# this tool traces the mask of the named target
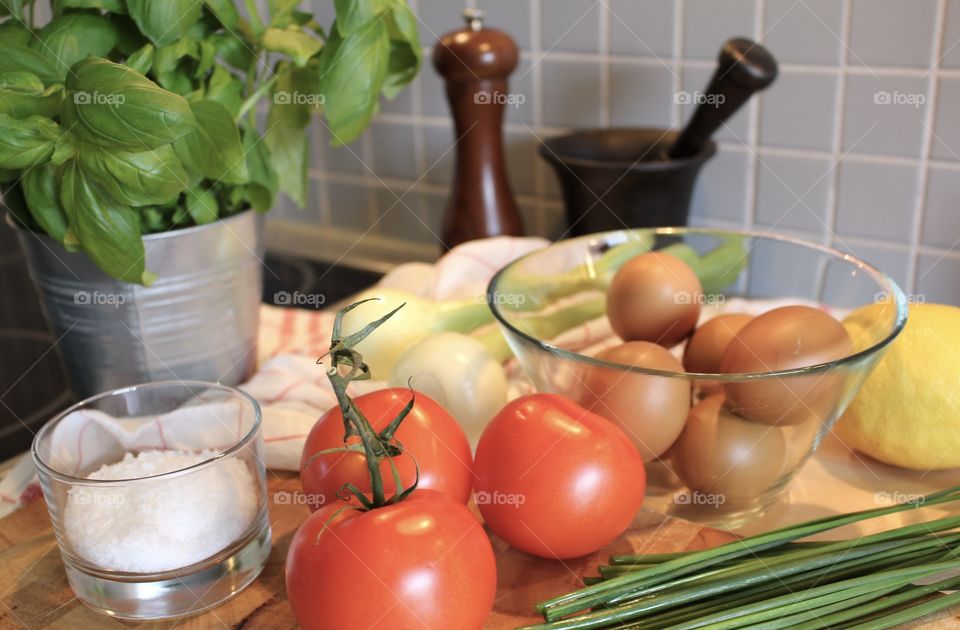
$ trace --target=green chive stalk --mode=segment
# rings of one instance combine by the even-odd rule
[[[703,551],[695,552],[634,572],[608,580],[538,604],[537,609],[550,621],[601,604],[626,593],[634,592],[642,594],[652,587],[688,574],[706,569],[731,559],[748,556],[826,531],[873,518],[953,501],[960,500],[960,486],[918,499],[912,502],[819,519],[754,536]]]

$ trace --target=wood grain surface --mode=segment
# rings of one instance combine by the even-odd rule
[[[291,536],[308,514],[306,506],[276,501],[278,494],[299,491],[299,483],[295,474],[270,472],[270,512],[274,544],[267,566],[255,582],[231,600],[211,611],[190,618],[146,624],[117,620],[87,608],[76,599],[68,586],[44,502],[39,497],[26,507],[0,520],[0,628],[75,629],[93,630],[134,627],[195,629],[218,628],[241,628],[248,630],[295,628],[296,624],[286,598],[283,581],[283,564]],[[707,548],[732,540],[731,534],[650,512],[642,512],[631,529],[607,548],[591,556],[564,562],[537,559],[512,549],[494,538],[498,567],[498,590],[495,608],[487,627],[498,630],[535,622],[538,618],[531,614],[535,602],[578,588],[580,576],[596,574],[596,566],[613,553],[647,552],[656,553]],[[924,623],[927,628],[953,628],[960,624],[955,612]]]

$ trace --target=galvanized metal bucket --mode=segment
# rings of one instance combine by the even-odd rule
[[[263,216],[250,210],[212,224],[145,236],[146,268],[159,276],[152,286],[144,287],[110,278],[83,253],[68,253],[50,237],[19,229],[18,236],[75,394],[82,399],[115,388],[150,381],[176,379],[211,381],[231,385],[245,381],[255,370],[259,307],[262,292]]]

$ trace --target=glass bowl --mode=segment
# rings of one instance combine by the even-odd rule
[[[697,228],[656,228],[606,232],[562,241],[522,257],[499,271],[489,285],[487,298],[506,341],[536,389],[565,395],[622,426],[648,462],[648,505],[695,521],[735,528],[765,512],[816,449],[906,321],[908,304],[902,291],[890,277],[857,258],[825,246],[771,233]],[[851,335],[854,350],[838,360],[786,370],[736,374],[697,373],[657,370],[596,359],[596,352],[620,342],[607,323],[605,291],[618,267],[627,259],[649,250],[671,252],[691,264],[703,284],[703,294],[674,296],[674,301],[697,300],[701,308],[700,323],[721,312],[758,313],[789,304],[816,306],[842,319],[854,309],[874,305],[858,314],[859,327]],[[664,409],[656,401],[663,391],[674,392],[672,401],[687,396],[695,410],[677,423],[649,409]],[[780,409],[776,417],[759,420],[752,412],[729,402],[754,397]],[[679,358],[685,341],[670,350]]]
[[[82,603],[111,616],[134,620],[172,618],[198,613],[222,603],[252,582],[265,566],[271,547],[259,403],[244,392],[217,384],[187,381],[149,383],[107,392],[79,402],[45,424],[34,438],[32,453],[69,584]]]

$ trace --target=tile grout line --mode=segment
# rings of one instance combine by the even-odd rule
[[[327,183],[314,176],[308,172],[308,180],[317,182],[321,207],[319,212],[321,225],[329,226],[333,226],[333,213],[331,205],[331,198]],[[316,151],[315,152],[319,157],[320,167],[324,172],[329,168],[327,161],[329,154],[325,145],[322,140],[321,125],[315,118],[311,123],[312,130],[312,139],[315,144]],[[312,163],[310,167],[312,170]]]
[[[827,75],[832,75],[842,72],[849,75],[868,76],[919,78],[926,78],[930,71],[929,69],[900,66],[865,66],[845,64],[842,70],[836,65],[789,62],[777,63],[781,71]],[[602,61],[602,53],[552,50],[543,53],[543,60],[594,63]],[[663,59],[648,55],[635,55],[611,52],[608,56],[610,62],[637,65],[663,66]],[[674,55],[674,61],[680,61],[687,67],[701,69],[715,69],[716,59],[690,58],[679,58]],[[952,78],[960,78],[960,68],[946,68],[938,67],[935,71],[938,76]],[[683,0],[676,0],[675,15],[680,12],[680,6]],[[523,51],[520,55],[525,56],[534,51]],[[683,30],[674,28],[675,38],[677,30]]]
[[[600,52],[600,127],[610,126],[612,111],[611,74],[609,56],[609,42],[610,12],[605,2],[601,0],[595,0],[595,4],[598,8],[598,45]]]
[[[840,173],[841,169],[840,160],[843,148],[844,111],[846,104],[847,77],[844,71],[848,63],[849,52],[848,45],[852,28],[852,0],[844,0],[841,11],[841,45],[838,50],[838,67],[836,91],[834,102],[833,137],[831,142],[830,161],[833,170],[831,174],[824,220],[825,226],[823,237],[825,245],[833,247],[838,213],[839,199]],[[828,269],[825,265],[819,271],[815,293],[818,297],[822,297]]]
[[[917,178],[916,205],[913,210],[910,244],[910,254],[908,260],[907,278],[909,283],[908,293],[916,293],[921,278],[919,271],[919,251],[926,205],[930,160],[933,146],[934,128],[936,119],[939,78],[936,71],[939,67],[941,50],[946,27],[947,0],[938,0],[935,25],[936,29],[931,47],[931,71],[928,78],[927,95],[928,106],[924,114],[924,127]]]
[[[673,103],[671,111],[672,126],[678,129],[682,124],[682,106],[675,97],[683,90],[683,59],[682,61],[684,39],[683,26],[685,18],[685,0],[675,0],[674,9],[673,39],[672,52],[673,57],[672,62],[673,74],[671,79],[673,88]]]
[[[759,145],[760,107],[761,94],[757,94],[755,98],[751,98],[749,104],[749,124],[747,141],[749,149],[748,159],[749,163],[745,184],[746,188],[745,193],[744,224],[746,228],[751,229],[756,224],[758,189],[758,174],[760,166],[760,160],[757,152]],[[764,31],[763,26],[765,16],[764,9],[764,0],[754,0],[754,35],[756,42],[760,39]]]
[[[418,173],[426,172],[428,166],[426,156],[426,145],[425,134],[423,126],[418,123],[414,123],[414,159]],[[418,116],[422,114],[423,110],[423,100],[421,90],[421,85],[417,85],[415,90],[411,84],[411,111]],[[419,16],[418,0],[409,0],[412,11]],[[422,65],[426,65],[432,57],[424,56],[424,60]],[[414,80],[421,81],[419,76]]]
[[[797,148],[758,144],[757,153],[762,156],[766,155],[782,157],[790,157],[804,159],[829,159],[836,154],[831,150]],[[844,154],[844,161],[848,161],[875,164],[887,164],[911,167],[918,166],[922,160],[914,157],[864,153],[853,151]],[[438,128],[453,128],[450,120],[436,116],[417,116],[409,114],[391,113],[378,114],[378,121]],[[960,162],[941,159],[929,158],[929,164],[938,168],[954,170],[960,170]],[[727,150],[744,152],[748,147],[739,143],[727,141],[718,141],[718,147]],[[568,132],[573,128],[545,126],[541,124],[538,128],[546,134],[551,135]],[[526,131],[523,125],[518,123],[505,123],[504,130],[511,132],[522,132]]]
[[[547,187],[546,178],[549,174],[543,159],[537,159],[534,171],[534,185],[535,201],[533,205],[535,217],[538,223],[537,234],[545,234],[547,230],[547,212],[544,200],[547,194]],[[540,138],[543,134],[543,114],[542,63],[537,63],[532,67],[531,78],[533,97],[532,127]],[[538,58],[542,47],[542,31],[540,27],[542,9],[541,0],[530,0],[530,25],[531,47],[534,58]]]
[[[369,165],[362,175],[365,184],[367,199],[367,212],[368,220],[371,225],[375,224],[379,217],[379,202],[377,193],[378,187],[377,182],[370,170],[376,170],[376,165],[373,150],[372,133],[364,133],[361,137],[361,153],[363,163]]]

